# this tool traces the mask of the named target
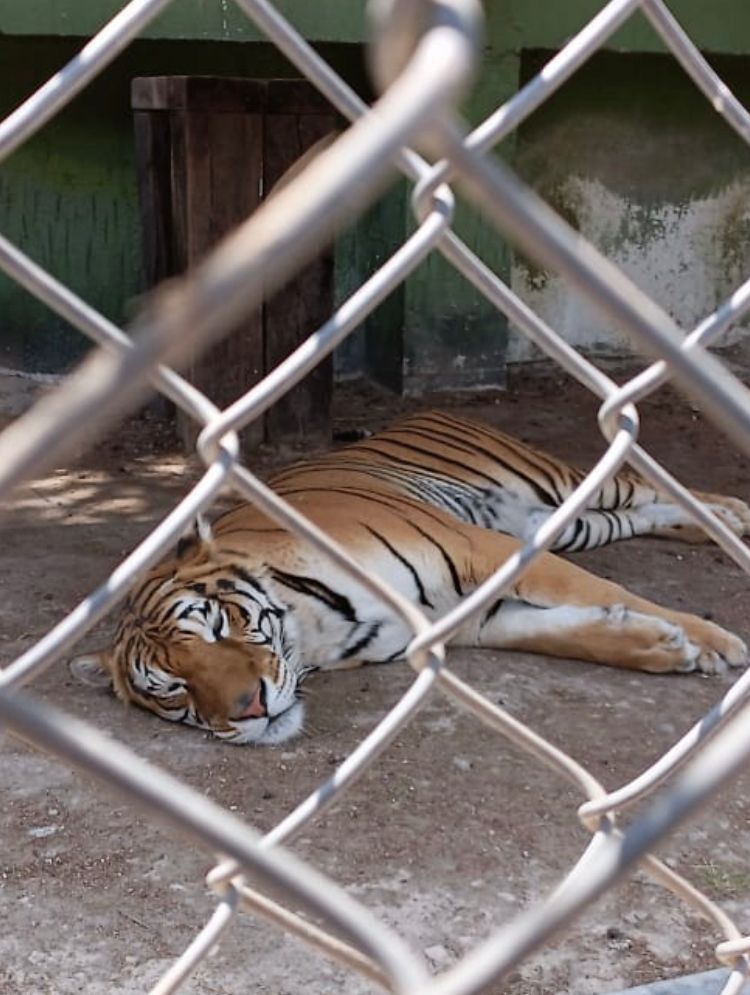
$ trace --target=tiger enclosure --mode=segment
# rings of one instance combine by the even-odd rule
[[[4,556],[0,626],[0,995],[195,995],[398,992],[408,995],[738,994],[750,967],[748,670],[659,674],[514,649],[450,646],[442,660],[444,625],[472,594],[448,563],[462,548],[440,549],[457,605],[435,600],[414,555],[381,527],[378,507],[362,519],[414,590],[406,608],[393,572],[382,583],[335,550],[291,493],[282,501],[262,483],[297,459],[318,460],[411,414],[435,409],[485,424],[584,470],[557,514],[534,520],[473,611],[485,623],[612,475],[630,464],[677,507],[702,516],[706,542],[646,534],[561,556],[641,597],[722,627],[749,644],[747,539],[715,506],[707,516],[679,486],[750,501],[750,240],[749,15],[737,0],[717,0],[712,13],[695,0],[486,0],[395,0],[394,4],[222,2],[52,0],[43,13],[11,0],[0,12],[0,518]],[[120,639],[125,599],[203,517],[210,522],[240,501],[258,502],[271,525],[319,551],[321,569],[298,577],[292,553],[273,576],[320,607],[357,614],[356,584],[384,614],[335,661],[293,689],[306,711],[300,732],[271,745],[236,745],[213,734],[194,709],[166,721],[117,697],[110,678],[93,687],[70,662]],[[203,602],[164,609],[214,652],[237,617]],[[391,662],[351,667],[388,617],[404,618],[410,638]],[[142,662],[125,679],[169,708],[192,680]],[[238,725],[272,714],[269,676],[243,698]],[[259,634],[277,609],[239,560],[230,568],[262,606],[252,625]],[[145,630],[166,584],[161,576],[134,613]],[[522,465],[536,493],[551,485],[546,463]],[[264,642],[239,607],[249,644]],[[333,588],[329,561],[347,580]],[[193,592],[210,598],[196,571]]]

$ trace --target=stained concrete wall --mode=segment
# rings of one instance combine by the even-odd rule
[[[602,53],[589,63],[575,78],[521,129],[516,149],[516,168],[553,207],[689,331],[714,309],[750,274],[750,151],[703,99],[673,60],[664,55]],[[543,271],[517,255],[512,268],[512,287],[573,344],[606,358],[627,355],[631,346],[621,331],[609,325],[557,276]],[[740,99],[750,100],[749,60],[722,56],[713,62]],[[522,336],[512,336],[507,359],[520,362],[535,357],[535,349]],[[523,74],[530,76],[544,60],[546,53],[530,53],[524,60]],[[750,317],[730,332],[723,341],[734,342],[750,327]]]

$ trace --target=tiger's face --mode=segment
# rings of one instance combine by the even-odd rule
[[[80,658],[71,665],[76,673],[86,679],[85,671],[104,670],[119,697],[157,714],[161,718],[202,728],[231,743],[277,744],[301,731],[304,711],[298,686],[307,669],[299,665],[293,639],[294,626],[288,609],[271,597],[260,580],[235,567],[219,568],[210,565],[202,569],[180,570],[170,576],[147,577],[125,606],[111,650],[96,656]]]

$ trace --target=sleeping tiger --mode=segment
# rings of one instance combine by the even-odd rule
[[[234,743],[277,744],[300,732],[304,720],[299,686],[309,672],[403,659],[412,635],[405,624],[339,568],[249,504],[241,504],[179,546],[175,556],[155,567],[136,587],[124,607],[111,650],[73,661],[73,670],[85,679],[105,678],[122,700],[142,706],[163,718],[196,726]],[[445,613],[495,571],[581,481],[583,473],[488,426],[443,413],[429,412],[407,418],[380,434],[280,472],[270,482],[293,505],[432,618]],[[740,639],[707,620],[655,605],[548,552],[535,561],[516,585],[458,633],[453,644],[536,652],[653,672],[720,672],[745,663],[747,649]],[[625,472],[608,481],[581,516],[560,534],[555,549],[572,552],[639,535],[677,536],[692,541],[703,536],[682,509],[670,503],[634,474]],[[750,531],[750,508],[737,498],[699,494],[740,536]]]

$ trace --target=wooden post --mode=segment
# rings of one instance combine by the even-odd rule
[[[202,77],[149,77],[133,79],[132,89],[139,187],[144,234],[144,259],[148,286],[188,269],[204,256],[224,235],[251,214],[285,172],[336,123],[332,110],[309,84],[296,81],[264,81]],[[259,380],[332,314],[333,306],[333,262],[330,250],[286,285],[282,292],[247,316],[239,327],[202,355],[188,361],[185,376],[221,408],[228,405]],[[315,445],[329,441],[332,365],[326,361],[260,420],[243,432],[243,451],[251,452],[259,442]],[[177,421],[184,444],[192,449],[197,427],[179,412]]]
[[[269,197],[306,154],[318,152],[337,125],[332,113],[320,114],[320,96],[309,84],[295,81],[271,81],[268,85],[268,102],[264,122],[264,190]],[[333,285],[334,269],[333,253],[329,251],[312,262],[264,305],[265,368],[270,371],[333,313],[334,289]],[[296,444],[309,441],[313,445],[323,445],[331,441],[331,408],[333,377],[333,361],[330,355],[301,383],[290,391],[270,409],[266,416],[266,435],[269,440],[286,440]]]

